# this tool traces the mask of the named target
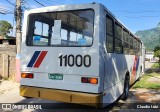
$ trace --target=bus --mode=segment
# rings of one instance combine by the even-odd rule
[[[25,12],[24,16],[23,29],[21,48],[21,70],[20,91],[20,95],[26,97],[30,97],[64,102],[88,105],[98,107],[103,107],[112,103],[120,97],[125,100],[127,99],[130,85],[132,84],[141,76],[144,69],[143,63],[144,63],[143,55],[144,47],[139,38],[132,33],[119,21],[115,17],[105,6],[99,3],[92,3],[88,4],[84,4],[52,6],[41,8],[33,9]]]

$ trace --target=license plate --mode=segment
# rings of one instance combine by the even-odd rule
[[[63,74],[48,74],[49,79],[56,80],[63,80]]]

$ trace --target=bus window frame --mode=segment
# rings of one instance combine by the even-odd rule
[[[122,25],[117,22],[119,21],[115,21],[114,24],[114,52],[117,54],[123,54],[123,26]],[[116,52],[116,47],[115,49],[116,45],[116,40],[120,41],[121,43],[121,52]],[[121,37],[120,38],[116,36],[116,25],[120,27],[121,29]]]
[[[123,41],[123,54],[128,55],[130,54],[130,33],[124,28],[122,29],[122,32],[123,32],[123,37],[122,37],[123,39],[122,40]],[[124,44],[128,44],[129,47],[128,48],[128,52],[127,53],[124,52],[125,50],[124,50]],[[124,39],[124,34],[125,34],[125,39]],[[127,37],[128,39],[126,39]],[[124,32],[126,32],[124,33]],[[126,34],[125,33],[126,33]],[[127,40],[128,40],[128,41]]]
[[[41,36],[41,38],[45,38],[45,39],[48,39],[48,43],[47,44],[49,46],[50,43],[50,38],[49,37],[50,37],[50,33],[48,32],[48,36],[40,35],[39,34],[35,34],[35,31],[33,31],[33,36]],[[35,26],[35,22],[41,22],[42,24],[47,24],[48,25],[48,31],[50,30],[50,24],[47,23],[46,22],[42,22],[43,21],[35,20],[34,25]],[[46,45],[33,45],[33,46],[46,46]],[[42,31],[43,34],[43,31]],[[33,41],[33,40],[32,40]],[[33,42],[32,43],[33,43]]]
[[[95,18],[96,20],[95,14],[95,10],[92,8],[85,8],[87,9],[82,9],[68,10],[56,11],[46,12],[34,13],[30,13],[27,17],[27,22],[26,33],[26,37],[25,42],[26,46],[31,47],[89,47],[93,46],[94,40],[95,36],[94,38],[95,32]],[[28,45],[28,38],[29,40],[28,35],[29,27],[30,19],[30,15],[34,14],[47,13],[53,13],[62,12],[77,11],[86,11],[84,10],[89,10],[93,11],[93,28],[92,37],[92,41],[91,45],[82,46],[80,45],[72,46],[68,46],[62,45],[64,46],[60,45],[51,45],[50,39],[51,39],[50,32],[49,35],[50,37],[48,37],[49,41],[48,39],[48,45],[33,45],[33,43],[32,41],[32,45]],[[34,29],[32,29],[33,34],[34,33]],[[35,25],[35,21],[34,19],[34,23]],[[41,22],[43,21],[38,21]],[[53,24],[52,27],[54,26]],[[49,28],[50,30],[50,25]],[[33,41],[33,39],[31,40]]]
[[[105,21],[106,23],[105,28],[106,26],[105,33],[105,40],[106,38],[105,42],[105,46],[108,54],[109,53],[114,53],[115,48],[114,50],[115,39],[113,38],[115,38],[114,33],[115,31],[114,26],[115,22],[114,24],[114,19],[107,13],[106,12]],[[108,34],[111,38],[112,37],[113,40],[111,41],[113,41],[112,46],[112,51],[110,52],[107,48],[107,40],[108,36],[107,36]],[[109,18],[112,22],[112,32],[113,30],[112,35],[108,33],[107,32],[107,18]]]

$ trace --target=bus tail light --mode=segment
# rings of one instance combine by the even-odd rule
[[[91,84],[98,84],[98,79],[96,78],[91,78],[90,81]]]
[[[31,73],[21,73],[21,78],[33,78],[34,75]]]
[[[84,83],[97,84],[98,84],[98,78],[86,77],[81,77],[81,82]]]

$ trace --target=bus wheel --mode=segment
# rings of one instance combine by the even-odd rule
[[[129,76],[126,76],[124,84],[124,88],[123,93],[121,99],[123,100],[127,100],[129,91]]]

